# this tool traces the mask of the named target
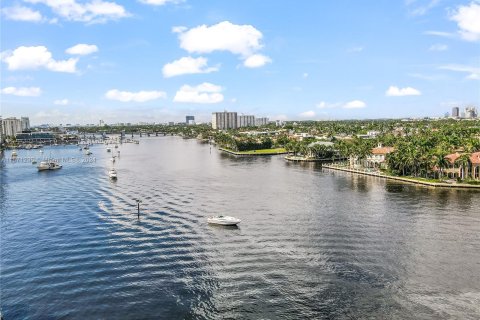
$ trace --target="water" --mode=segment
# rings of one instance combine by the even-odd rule
[[[238,158],[220,153],[209,145],[174,137],[143,138],[139,145],[127,144],[120,146],[120,157],[115,164],[119,177],[116,183],[107,178],[111,155],[103,145],[93,146],[90,159],[74,146],[45,148],[43,155],[64,160],[62,170],[38,173],[32,163],[11,163],[7,152],[1,174],[1,306],[5,319],[294,319],[302,318],[368,319],[479,319],[480,309],[480,192],[431,189],[322,169],[314,164],[289,164],[281,157]],[[239,228],[214,227],[205,222],[210,214],[229,214],[243,219]],[[38,150],[19,150],[19,158],[39,156]],[[141,199],[141,220],[137,220],[135,198]]]

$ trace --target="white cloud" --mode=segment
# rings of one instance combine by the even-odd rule
[[[444,44],[435,44],[431,46],[430,46],[429,50],[432,51],[444,51],[448,50],[448,46]]]
[[[362,101],[358,100],[354,100],[347,103],[343,106],[343,108],[348,109],[353,109],[362,108],[366,107],[366,103]]]
[[[76,71],[76,64],[79,60],[76,58],[71,58],[67,60],[60,60],[58,61],[53,59],[51,54],[45,46],[36,46],[28,47],[22,46],[17,48],[12,52],[2,52],[2,59],[8,66],[8,70],[20,70],[44,68],[51,71],[72,73]]]
[[[2,95],[3,94],[19,96],[28,97],[35,97],[41,95],[42,92],[40,88],[36,87],[18,87],[20,88],[14,87],[6,87],[1,90]]]
[[[220,92],[224,89],[220,86],[205,82],[197,86],[184,85],[177,91],[173,101],[176,102],[193,103],[210,104],[222,102],[224,99],[224,95]]]
[[[303,78],[305,79],[309,77],[309,74],[306,72],[305,71],[302,75]]]
[[[67,49],[65,52],[72,55],[87,55],[98,51],[98,47],[96,45],[82,44],[78,44],[74,46]]]
[[[207,65],[208,59],[201,57],[196,58],[188,57],[182,57],[181,59],[168,63],[162,68],[163,76],[167,78],[185,74],[191,74],[208,73],[218,71],[218,67],[208,67]]]
[[[271,63],[271,59],[268,57],[264,55],[259,54],[255,54],[250,56],[244,61],[244,66],[250,68],[256,68],[261,67],[268,63]]]
[[[24,0],[24,1],[35,4],[43,4],[51,8],[52,11],[57,15],[65,19],[65,20],[92,23],[102,23],[110,20],[114,20],[130,16],[130,14],[126,11],[124,7],[114,2],[110,2],[101,0],[93,0],[89,2],[79,3],[75,0]]]
[[[64,106],[69,104],[69,100],[67,99],[58,99],[60,100],[55,100],[54,103],[56,105],[62,105]]]
[[[106,92],[105,96],[107,99],[120,101],[123,102],[144,102],[161,98],[166,98],[166,93],[162,91],[142,91],[136,92],[120,91],[116,89],[113,89]]]
[[[308,111],[306,111],[299,114],[300,117],[305,118],[311,118],[315,117],[316,113],[312,110]]]
[[[450,16],[450,19],[456,22],[459,28],[459,32],[461,36],[464,40],[471,41],[480,41],[480,3],[476,2],[471,2],[469,5],[459,6],[455,12]]]
[[[173,27],[172,28],[172,32],[175,33],[181,33],[187,30],[188,30],[188,28],[184,26],[175,26]]]
[[[455,36],[455,34],[454,33],[439,31],[426,31],[422,34],[429,35],[431,35],[436,36],[448,38],[454,38]]]
[[[164,5],[168,3],[172,3],[174,4],[179,3],[184,1],[182,0],[139,0],[139,2],[150,5],[160,6]]]
[[[439,4],[440,0],[435,0],[415,1],[407,0],[406,3],[407,6],[410,6],[410,14],[415,16],[419,16],[424,15]]]
[[[254,27],[250,25],[235,25],[228,21],[224,21],[212,26],[202,25],[179,33],[180,47],[190,52],[199,53],[210,53],[214,51],[228,51],[234,54],[238,54],[247,57],[251,55],[262,47],[261,41],[262,37],[262,33]]]
[[[480,79],[480,69],[479,67],[475,67],[463,65],[453,64],[449,64],[451,65],[445,65],[438,68],[440,69],[458,72],[468,73],[467,77],[465,78],[472,80],[476,80]]]
[[[390,86],[387,90],[385,94],[387,96],[417,96],[421,95],[421,92],[418,90],[414,88],[410,87],[400,88],[396,86]]]
[[[27,7],[21,6],[16,6],[12,7],[7,7],[3,9],[2,8],[2,12],[7,19],[10,20],[20,21],[37,22],[42,22],[43,18],[40,12],[32,10],[32,9]]]

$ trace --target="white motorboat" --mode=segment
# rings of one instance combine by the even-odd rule
[[[62,165],[52,161],[41,161],[39,165],[37,167],[38,171],[51,170],[61,169],[62,167]]]
[[[230,226],[239,224],[242,221],[239,219],[234,217],[228,216],[218,215],[220,216],[212,216],[208,217],[208,220],[207,220],[209,224],[214,224]]]
[[[11,154],[12,159],[13,158],[17,157],[17,155],[18,155],[16,150],[13,150]]]
[[[111,152],[111,148],[108,147],[106,150],[107,152]]]
[[[117,174],[116,170],[112,168],[112,169],[109,170],[108,173],[110,179],[117,179]]]
[[[92,153],[88,148],[85,152],[85,155],[91,155]]]

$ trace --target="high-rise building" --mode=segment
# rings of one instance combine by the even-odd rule
[[[2,120],[2,126],[3,134],[7,137],[13,137],[18,133],[22,132],[22,124],[21,120],[13,117],[9,118],[7,118]]]
[[[225,130],[226,129],[237,129],[238,125],[237,124],[237,112],[229,112],[226,111],[222,112],[216,112],[212,113],[212,128],[215,129]]]
[[[472,119],[477,118],[478,114],[476,108],[474,107],[466,107],[465,110],[465,117],[469,119]]]
[[[256,118],[255,121],[256,126],[260,126],[267,125],[269,120],[267,119],[269,118],[264,117],[262,118]]]
[[[3,127],[2,122],[2,118],[0,115],[0,148],[3,145],[4,141]]]
[[[452,110],[452,117],[457,118],[458,118],[460,114],[459,109],[459,107],[453,107]]]
[[[239,115],[238,118],[237,123],[238,127],[251,127],[255,126],[255,116],[251,115]]]
[[[21,131],[26,131],[30,130],[30,122],[28,117],[21,117],[20,122],[21,120]]]
[[[195,117],[190,115],[187,115],[186,118],[186,122],[184,122],[188,125],[194,125],[195,123]]]

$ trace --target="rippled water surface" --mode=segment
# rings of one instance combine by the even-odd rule
[[[107,173],[110,155],[103,145],[93,146],[90,160],[75,147],[45,147],[43,155],[63,160],[64,167],[57,171],[39,173],[29,161],[12,163],[7,152],[0,172],[1,244],[1,306],[5,319],[194,319],[211,318],[234,319],[296,319],[300,318],[371,319],[478,319],[480,315],[480,192],[431,189],[327,170],[313,164],[303,165],[288,163],[281,157],[238,158],[220,153],[209,145],[174,137],[142,138],[140,145],[124,144],[119,147],[120,157],[115,164],[119,177],[117,182],[109,181]],[[206,217],[213,214],[227,214],[243,219],[238,228],[217,227],[206,224]],[[19,158],[40,156],[38,150],[18,150]],[[135,198],[141,199],[141,219],[137,219]]]

